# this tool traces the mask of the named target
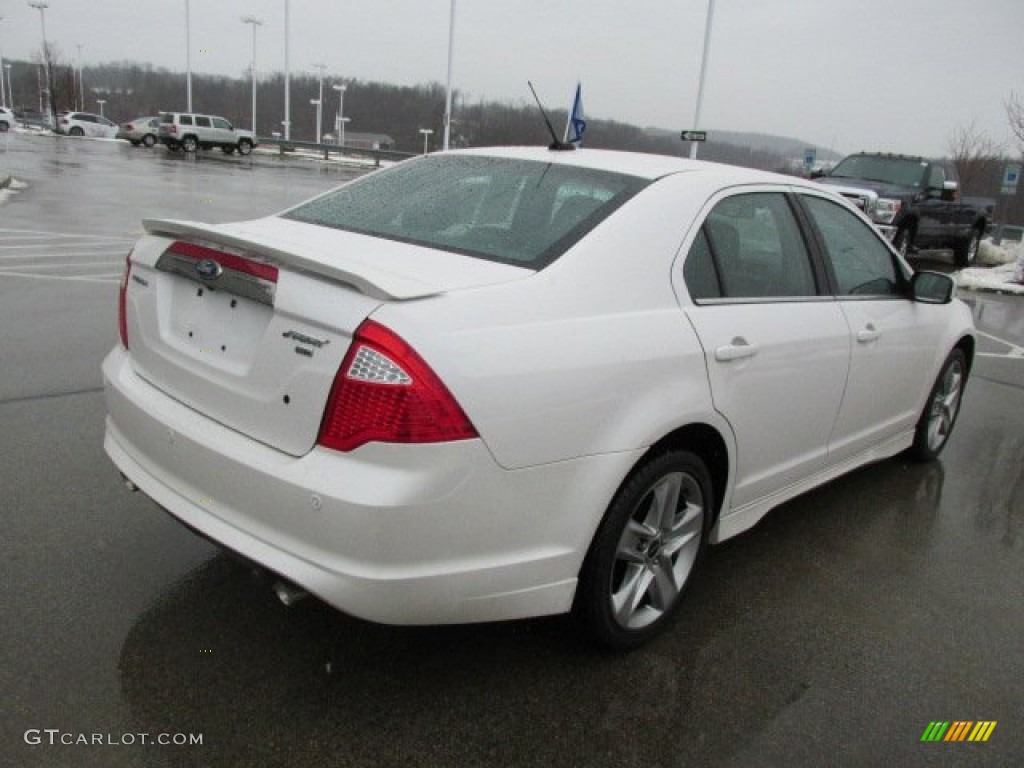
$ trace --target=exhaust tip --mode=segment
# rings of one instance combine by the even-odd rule
[[[282,604],[287,607],[291,607],[302,600],[309,596],[309,593],[297,586],[284,581],[277,581],[273,586],[273,591]]]

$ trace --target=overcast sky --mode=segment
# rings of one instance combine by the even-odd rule
[[[1010,142],[1004,105],[1012,90],[1024,97],[1024,0],[716,0],[701,128],[773,133],[846,152],[869,149],[933,155],[945,154],[953,131],[973,124],[993,140]],[[453,86],[468,98],[529,103],[528,79],[549,108],[568,108],[577,77],[582,80],[586,115],[677,130],[693,127],[708,0],[456,0]],[[316,62],[325,63],[328,77],[411,84],[446,81],[450,0],[290,0],[290,70],[311,73]],[[46,34],[68,60],[76,57],[80,43],[85,64],[135,60],[184,72],[186,59],[185,0],[47,0]],[[285,0],[191,0],[192,72],[241,76],[250,59],[250,29],[239,20],[246,13],[263,18],[255,46],[258,72],[284,71]],[[24,0],[0,0],[0,55],[26,60],[38,49],[41,37],[40,13]],[[358,104],[346,104],[346,112],[358,126]]]

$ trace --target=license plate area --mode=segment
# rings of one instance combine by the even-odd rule
[[[207,364],[241,373],[251,365],[273,315],[273,309],[267,305],[195,282],[177,277],[171,279],[170,314],[168,330],[177,347]]]

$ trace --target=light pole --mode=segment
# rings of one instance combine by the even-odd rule
[[[322,112],[322,102],[318,99],[311,99],[310,104],[316,106],[316,119],[317,123],[316,130],[316,136],[315,143],[320,144],[321,137],[320,132],[320,124]]]
[[[83,74],[82,55],[83,44],[79,43],[77,44],[78,54],[78,74],[79,86],[78,101],[75,103],[80,103],[79,109],[84,111],[85,107],[84,82]]]
[[[318,97],[315,101],[318,107],[317,112],[316,141],[319,144],[321,140],[322,122],[323,91],[324,73],[326,65],[322,63],[316,63],[311,66],[319,70],[319,92]]]
[[[698,90],[693,129],[698,131],[700,124],[701,112],[708,60],[709,56],[714,8],[714,0],[708,0],[708,10],[706,24]],[[698,142],[694,141],[691,144],[689,157],[696,160],[698,151]]]
[[[433,129],[423,129],[419,129],[419,133],[423,135],[424,139],[424,145],[423,154],[426,154],[428,152],[428,148],[429,136],[433,133]]]
[[[290,80],[289,57],[289,10],[290,4],[289,0],[285,0],[285,21],[284,25],[285,35],[285,72],[284,95],[284,119],[283,123],[284,133],[284,138],[286,141],[290,139]]]
[[[107,100],[103,99],[97,99],[96,102],[99,106],[100,112],[100,117],[104,116],[104,106]]]
[[[341,117],[339,123],[340,121],[340,146],[345,146],[345,137],[346,123],[351,121],[351,117]]]
[[[452,85],[453,53],[455,21],[456,0],[451,0],[450,9],[450,22],[448,52],[447,83],[446,90],[446,102],[444,118],[443,135],[443,150],[448,150],[449,146],[452,99]]]
[[[339,109],[336,121],[336,131],[340,137],[339,140],[339,145],[344,147],[344,118],[343,101],[346,88],[345,84],[333,84],[332,88],[339,93]]]
[[[192,113],[192,83],[191,60],[190,23],[190,5],[189,0],[185,0],[186,47],[186,81],[187,111]]]
[[[9,63],[4,65],[7,73],[7,79],[8,93],[12,108],[14,107],[13,86],[11,78],[11,72],[12,64]],[[3,76],[3,72],[0,69],[0,80]]]
[[[46,31],[45,24],[45,10],[49,4],[43,0],[28,0],[28,5],[39,10],[41,19],[42,39],[42,51],[44,70],[47,86],[47,96],[48,116],[52,117],[52,109],[50,87],[49,53],[47,49]]]
[[[257,80],[255,62],[255,39],[256,27],[262,25],[263,20],[252,15],[246,15],[241,17],[242,22],[251,26],[251,66],[252,92],[252,131],[255,136],[256,132],[256,109],[257,87]]]
[[[0,54],[0,106],[7,107],[7,101],[6,88],[3,79],[3,74],[4,68],[2,54]],[[0,21],[2,21],[4,17],[0,16]]]

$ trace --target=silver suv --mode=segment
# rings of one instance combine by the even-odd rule
[[[255,136],[251,131],[234,128],[229,121],[222,117],[190,113],[162,113],[158,130],[158,139],[172,151],[196,152],[199,148],[206,149],[218,147],[227,154],[231,154],[237,150],[241,155],[248,155],[257,144]]]

